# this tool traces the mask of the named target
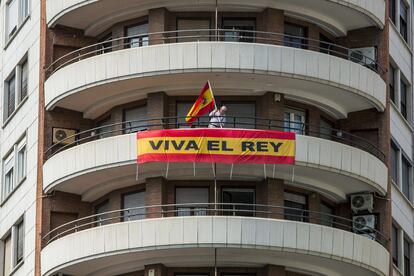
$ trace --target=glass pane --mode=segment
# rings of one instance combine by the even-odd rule
[[[177,26],[179,31],[188,30],[192,30],[185,32],[179,32],[173,35],[180,37],[177,42],[205,41],[210,41],[210,31],[199,31],[202,30],[210,30],[210,19],[177,19]]]
[[[21,86],[21,90],[20,99],[18,100],[22,101],[27,95],[28,91],[28,63],[27,61],[21,65],[22,71]]]
[[[408,198],[406,199],[410,199],[410,176],[409,178],[410,172],[410,165],[408,161],[403,156],[402,161],[402,188],[403,194]]]
[[[398,230],[393,224],[392,227],[392,256],[394,264],[398,266],[398,234]]]
[[[307,28],[298,25],[288,24],[290,23],[285,23],[285,30],[284,32],[286,36],[284,36],[284,45],[289,47],[302,48],[307,48],[306,29]]]
[[[222,193],[222,202],[227,204],[223,205],[223,209],[228,210],[224,212],[225,215],[242,216],[254,216],[253,212],[254,208],[253,204],[255,204],[255,191],[252,189],[224,189]],[[248,204],[246,205],[237,205],[239,204]],[[231,203],[237,203],[233,205]]]
[[[330,140],[332,139],[332,128],[331,124],[327,121],[323,119],[321,119],[320,124],[320,137],[325,139]]]
[[[151,124],[151,122],[142,121],[147,118],[147,110],[146,106],[139,106],[141,107],[137,107],[129,109],[125,109],[124,112],[124,122],[125,120],[124,129],[124,133],[131,133],[147,129],[147,123]]]
[[[144,24],[138,25],[130,27],[127,28],[126,34],[128,38],[129,47],[134,48],[134,47],[147,46],[148,44],[148,24],[146,23]]]
[[[391,177],[395,184],[396,183],[397,185],[398,181],[398,149],[395,144],[391,141],[391,150],[390,154],[391,172]]]
[[[100,204],[95,207],[95,214],[100,214],[105,213],[109,211],[109,201],[106,201]],[[96,216],[96,220],[98,221],[97,225],[99,226],[109,224],[111,220],[107,219],[110,217],[109,214],[102,214],[104,215],[100,215]]]
[[[134,209],[127,211],[125,211],[124,216],[125,216],[124,220],[137,220],[145,218],[145,208],[138,208],[136,207],[141,207],[145,206],[145,192],[134,192],[136,193],[131,193],[123,195],[123,209],[134,208],[136,209]]]
[[[284,125],[285,123],[285,131],[291,132],[295,132],[297,134],[304,134],[305,126],[304,124],[306,119],[305,116],[306,113],[303,111],[291,109],[287,109],[284,116],[285,120]]]
[[[16,252],[16,264],[23,260],[23,256],[24,234],[24,225],[23,221],[17,225],[17,238],[16,243],[17,241]]]
[[[8,82],[7,107],[7,117],[8,117],[14,112],[15,108],[15,76],[13,76]]]
[[[21,0],[21,11],[22,19],[24,19],[28,16],[29,12],[29,0]]]
[[[255,38],[254,32],[256,28],[256,24],[255,20],[251,19],[223,19],[223,29],[225,29],[224,34],[224,41],[243,42],[254,42]]]
[[[18,19],[18,0],[13,0],[6,6],[7,20],[6,24],[7,30],[6,28],[8,38],[9,38],[17,31]]]
[[[185,122],[185,118],[193,105],[193,103],[187,102],[177,102],[177,118],[178,116],[177,122],[177,126],[175,127],[182,128],[187,128],[190,126]],[[193,123],[193,126],[198,127],[207,127],[209,122],[208,114],[205,115],[201,117]]]
[[[18,177],[19,183],[26,175],[26,146],[25,146],[19,150],[18,155]]]
[[[228,102],[223,104],[227,107],[226,120],[227,122],[224,127],[235,128],[250,129],[254,129],[255,127],[256,108],[255,103],[234,103]]]
[[[9,235],[4,241],[4,275],[9,276],[12,269],[12,258],[11,254],[12,250],[12,242],[11,235]]]
[[[285,219],[289,220],[298,221],[307,221],[307,197],[299,194],[285,192],[284,195],[285,200],[284,201],[284,205],[286,208],[284,212]]]
[[[203,215],[207,215],[206,208],[207,210],[208,205],[199,204],[189,205],[187,204],[198,203],[209,203],[209,192],[208,188],[176,188],[176,204],[185,204],[185,206],[178,206],[177,208],[179,216],[187,216],[194,215],[198,216]]]
[[[323,225],[332,227],[333,225],[333,217],[330,215],[333,215],[333,209],[329,206],[325,204],[322,203],[320,209],[321,215],[320,217],[322,226]]]
[[[98,122],[96,127],[98,128],[96,131],[96,132],[99,136],[100,139],[112,136],[112,126],[107,126],[111,124],[111,119],[112,118],[108,117],[107,118]]]

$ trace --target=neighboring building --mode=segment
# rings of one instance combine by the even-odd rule
[[[2,29],[1,74],[3,126],[0,132],[2,167],[0,213],[0,275],[73,276],[89,275],[104,276],[198,276],[413,275],[414,208],[413,169],[413,56],[412,3],[407,0],[173,0],[169,1],[151,0],[5,0],[1,2]],[[180,163],[158,163],[136,164],[136,131],[186,128],[185,117],[207,79],[211,82],[218,105],[227,105],[227,128],[296,132],[295,165]],[[202,118],[193,127],[206,127],[208,118]]]

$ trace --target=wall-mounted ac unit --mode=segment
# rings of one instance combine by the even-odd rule
[[[356,195],[351,195],[351,208],[354,213],[356,213],[360,211],[367,211],[372,212],[374,203],[374,199],[372,194],[354,194]]]
[[[374,228],[375,230],[376,220],[376,216],[371,214],[369,215],[365,215],[353,216],[353,226],[354,232],[359,233],[366,233],[373,232]]]
[[[376,67],[377,57],[377,49],[374,47],[366,47],[364,48],[357,48],[349,49],[349,59],[352,61],[373,69],[377,68]]]
[[[57,128],[53,128],[53,141],[52,139],[53,144],[60,143],[61,145],[65,145],[73,143],[77,140],[76,139],[77,130],[73,129]]]

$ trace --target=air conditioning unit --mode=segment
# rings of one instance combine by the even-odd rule
[[[53,141],[52,139],[53,144],[60,143],[61,145],[65,145],[73,143],[77,140],[76,139],[77,130],[73,129],[57,128],[53,128]]]
[[[368,233],[373,232],[374,228],[375,230],[376,220],[376,216],[371,214],[369,215],[363,215],[353,216],[353,226],[354,232],[359,233]]]
[[[360,211],[364,211],[367,210],[370,212],[372,212],[374,199],[372,194],[354,194],[356,195],[351,195],[351,208],[354,213],[356,213]]]
[[[374,47],[367,47],[363,48],[357,48],[349,49],[349,59],[354,62],[358,63],[372,69],[375,69],[376,65],[377,57],[377,49]]]

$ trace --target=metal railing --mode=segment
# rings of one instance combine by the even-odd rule
[[[186,204],[174,204],[143,206],[105,212],[88,216],[63,224],[52,230],[42,237],[43,241],[47,244],[64,236],[75,232],[105,225],[127,221],[147,219],[147,217],[154,218],[192,216],[229,216],[256,217],[276,219],[284,219],[294,221],[306,222],[336,228],[363,235],[385,246],[389,239],[379,231],[356,221],[347,218],[325,213],[282,206],[255,204],[233,203],[188,203]]]
[[[157,44],[163,44],[198,41],[234,42],[257,43],[288,46],[286,47],[300,48],[324,53],[349,60],[367,67],[382,75],[385,71],[376,60],[357,52],[352,53],[352,49],[336,44],[321,40],[317,40],[304,37],[295,36],[279,33],[247,30],[225,29],[194,29],[192,30],[179,30],[159,32],[155,32],[123,37],[107,40],[78,49],[62,56],[49,65],[46,70],[46,75],[49,76],[61,68],[69,64],[91,57],[102,54],[127,48],[139,47]]]
[[[361,149],[375,156],[385,163],[385,155],[380,149],[369,141],[363,138],[339,129],[322,127],[322,126],[285,120],[270,119],[255,117],[226,116],[226,122],[224,126],[226,128],[259,129],[283,131],[288,132],[295,132],[299,134],[317,137],[338,142]],[[160,129],[172,129],[176,128],[189,127],[185,120],[186,117],[162,117],[156,118],[128,121],[106,125],[79,132],[63,139],[58,143],[54,144],[44,152],[47,159],[58,153],[74,146],[99,139],[146,130],[153,128]],[[197,117],[195,122],[191,123],[193,128],[208,127],[209,123],[208,121],[210,117],[202,116],[204,117]]]

